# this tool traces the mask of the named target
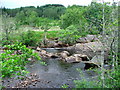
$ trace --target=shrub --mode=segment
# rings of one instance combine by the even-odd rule
[[[37,46],[39,41],[39,37],[38,39],[35,33],[35,31],[30,31],[30,30],[26,32],[24,32],[22,33],[21,38],[21,42],[27,46]]]
[[[29,63],[28,58],[40,60],[42,59],[38,56],[38,53],[33,53],[33,50],[26,48],[26,46],[21,44],[22,43],[15,43],[17,44],[9,45],[5,45],[4,47],[8,48],[8,50],[4,50],[5,52],[6,53],[1,53],[0,56],[1,58],[0,63],[2,67],[1,69],[2,77],[11,77],[13,75],[23,75],[27,73],[29,72],[25,71],[25,67],[24,67],[27,63],[28,61]]]
[[[79,33],[77,29],[74,25],[69,26],[67,29],[64,30],[61,30],[61,31],[59,35],[59,40],[63,42],[68,44],[72,44],[76,42],[76,38],[77,40],[80,36]]]
[[[119,65],[113,70],[115,71],[111,70],[107,70],[103,69],[105,70],[104,79],[104,87],[103,84],[103,80],[101,79],[101,75],[102,71],[97,70],[99,69],[95,70],[94,71],[99,75],[95,78],[92,79],[94,80],[89,80],[89,77],[88,79],[84,78],[83,78],[80,80],[74,80],[74,81],[76,88],[119,88],[120,86],[120,78],[119,80],[120,74],[120,65]],[[82,74],[84,73],[80,71],[82,70],[77,69],[81,72],[80,73],[81,77],[85,76]]]

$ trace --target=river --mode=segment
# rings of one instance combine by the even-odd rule
[[[26,65],[26,69],[31,73],[36,75],[37,78],[35,79],[39,79],[39,81],[31,83],[30,83],[24,87],[35,88],[61,88],[61,86],[65,84],[69,86],[69,88],[74,88],[75,86],[73,81],[76,80],[81,80],[83,78],[85,79],[94,77],[95,76],[96,76],[95,72],[91,71],[84,70],[85,64],[83,63],[68,63],[64,62],[58,58],[54,59],[55,58],[52,58],[48,59],[44,59],[44,61],[45,61],[47,65],[45,66],[40,64],[40,61],[37,61],[33,63],[30,63]],[[4,81],[3,86],[8,87],[15,87],[17,85],[19,88],[20,86],[20,84],[17,84],[21,82],[21,80],[16,78],[17,77],[15,77],[7,79],[9,78],[4,79]],[[62,50],[47,49],[48,52],[52,52],[57,53],[55,52],[59,52]],[[83,73],[83,76],[81,77],[80,73],[75,69],[79,68]],[[29,74],[25,77],[30,77],[30,74]]]

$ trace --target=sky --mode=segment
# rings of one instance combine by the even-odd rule
[[[8,8],[18,8],[22,6],[22,7],[27,6],[36,6],[34,7],[39,6],[41,6],[47,4],[61,4],[67,7],[69,4],[70,6],[75,4],[78,5],[88,5],[92,2],[90,1],[96,1],[94,0],[0,0],[0,6]],[[114,0],[105,0],[103,1],[111,2]],[[99,1],[101,0],[97,0]]]

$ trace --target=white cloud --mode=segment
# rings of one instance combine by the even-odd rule
[[[1,1],[2,5],[3,6],[4,6],[8,8],[14,8],[24,6],[38,6],[39,4],[39,6],[47,4],[63,4],[65,6],[76,4],[79,5],[86,5],[91,4],[89,3],[93,0],[3,0]]]
[[[1,5],[6,7],[9,8],[15,8],[23,6],[39,6],[47,4],[61,4],[65,6],[76,4],[77,5],[86,5],[90,4],[92,0],[0,0],[1,1]],[[103,0],[106,1],[114,1],[112,0]]]

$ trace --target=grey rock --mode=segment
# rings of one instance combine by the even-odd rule
[[[83,59],[77,56],[71,56],[66,58],[65,57],[65,61],[69,63],[81,62],[82,60]]]
[[[64,51],[60,53],[60,56],[64,59],[68,57],[69,53],[68,51]]]
[[[72,46],[68,47],[67,48],[68,51],[71,52],[78,54],[87,55],[90,59],[96,55],[96,54],[99,55],[102,53],[100,52],[104,50],[105,52],[104,56],[105,54],[105,59],[107,59],[109,52],[109,48],[101,43],[102,42],[97,41],[96,42],[92,42],[86,43],[82,44],[84,43],[78,43]]]

